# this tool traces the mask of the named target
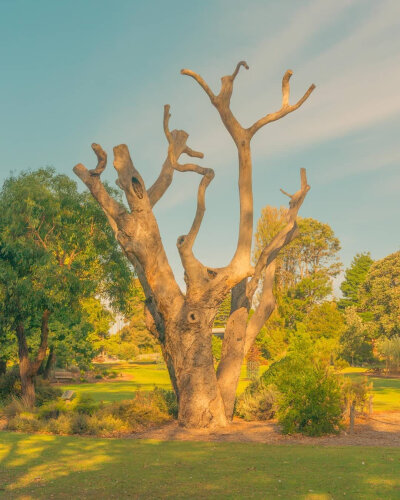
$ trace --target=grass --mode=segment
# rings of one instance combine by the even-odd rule
[[[128,381],[122,380],[102,381],[95,383],[88,383],[63,385],[64,390],[70,389],[80,393],[89,393],[98,401],[111,402],[119,400],[128,399],[132,397],[132,393],[138,390],[150,390],[157,386],[163,388],[171,388],[168,373],[164,364],[156,364],[148,362],[135,362],[131,363],[123,363],[112,365],[103,365],[104,367],[113,369],[121,373],[131,374],[134,380]],[[374,411],[400,411],[400,378],[391,378],[369,377],[369,381],[373,383],[373,398]],[[342,372],[347,376],[354,378],[362,378],[365,369],[361,368],[348,368]],[[246,368],[243,364],[237,393],[240,394],[250,382],[246,377]],[[260,373],[266,370],[267,366],[260,366]]]
[[[374,411],[400,411],[400,378],[386,378],[370,376],[368,378],[368,382],[373,384],[373,407]],[[344,374],[356,380],[363,378],[363,369],[356,371],[351,371]]]
[[[89,393],[98,401],[111,402],[131,398],[134,391],[141,390],[150,390],[156,387],[171,389],[171,386],[168,373],[164,364],[156,364],[149,362],[129,362],[117,364],[109,365],[105,364],[101,366],[123,373],[131,375],[134,379],[130,381],[115,379],[111,381],[102,381],[94,383],[68,384],[62,386],[64,390],[73,390],[79,393]],[[246,367],[243,365],[237,393],[241,393],[250,382],[246,377]],[[266,366],[261,366],[260,372],[265,371]]]
[[[319,500],[343,497],[355,499],[400,499],[400,449],[396,448],[285,446],[259,444],[170,442],[96,439],[40,435],[28,435],[3,432],[0,436],[0,499],[115,499],[130,498],[134,499],[185,498],[203,499],[238,498],[273,498]]]

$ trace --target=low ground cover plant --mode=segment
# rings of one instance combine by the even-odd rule
[[[93,397],[88,394],[79,394],[73,401],[65,401],[59,398],[47,401],[37,408],[30,408],[21,397],[14,397],[2,411],[7,420],[6,429],[15,431],[28,432],[47,432],[55,434],[69,434],[92,435],[107,437],[119,436],[141,431],[150,427],[171,421],[177,413],[177,405],[175,396],[171,391],[156,389],[148,392],[142,391],[136,392],[132,399],[120,401],[106,405],[100,402],[96,402]]]

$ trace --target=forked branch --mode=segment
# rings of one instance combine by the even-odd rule
[[[203,158],[204,157],[203,153],[196,151],[189,147],[186,143],[189,136],[184,130],[173,130],[172,133],[169,129],[170,109],[170,105],[165,105],[164,110],[163,125],[164,131],[168,144],[168,149],[167,156],[159,176],[152,186],[147,191],[151,206],[153,207],[166,191],[172,182],[174,170],[182,171],[195,171],[192,164],[188,164],[188,168],[185,168],[177,162],[182,154],[186,154],[191,157]]]
[[[312,84],[300,100],[296,104],[292,105],[289,104],[290,88],[289,81],[293,73],[291,70],[287,70],[282,80],[282,105],[280,110],[276,112],[272,113],[266,115],[260,119],[247,129],[251,137],[262,127],[267,124],[277,120],[298,109],[308,98],[312,92],[315,88],[315,84]]]

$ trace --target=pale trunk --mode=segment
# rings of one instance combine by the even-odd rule
[[[180,424],[187,427],[203,428],[208,427],[216,427],[226,425],[226,420],[224,406],[217,382],[212,353],[211,344],[212,331],[209,326],[202,321],[193,324],[187,323],[174,322],[166,328],[166,341],[163,350],[171,354],[170,358],[173,362],[179,401],[179,410],[178,419]]]

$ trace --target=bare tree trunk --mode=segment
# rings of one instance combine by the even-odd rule
[[[282,80],[282,104],[280,110],[265,115],[248,128],[242,126],[232,112],[230,105],[234,82],[241,67],[249,69],[246,61],[240,61],[232,74],[222,77],[220,93],[215,94],[201,76],[190,70],[181,70],[182,74],[192,77],[203,89],[218,112],[238,151],[239,173],[239,200],[240,204],[239,235],[235,252],[229,264],[220,268],[211,268],[201,263],[194,255],[193,248],[205,211],[205,191],[215,175],[213,170],[193,163],[179,164],[181,154],[203,159],[203,154],[193,150],[187,145],[188,134],[182,130],[169,130],[170,106],[165,104],[163,126],[168,145],[167,157],[155,182],[147,189],[133,163],[126,144],[114,147],[114,166],[118,174],[117,184],[124,192],[129,209],[112,198],[99,178],[107,165],[107,153],[97,144],[91,144],[99,162],[95,169],[89,170],[82,164],[74,166],[74,172],[86,185],[103,210],[124,253],[134,266],[146,296],[146,325],[159,341],[179,403],[179,422],[187,427],[205,427],[225,425],[227,420],[232,418],[236,390],[242,363],[257,334],[275,307],[272,291],[275,268],[274,261],[282,247],[290,243],[297,233],[296,215],[309,189],[305,169],[301,169],[301,188],[293,196],[283,191],[290,199],[286,226],[263,250],[255,267],[251,266],[251,250],[253,234],[253,212],[251,138],[264,126],[283,117],[299,108],[314,90],[314,84],[295,105],[289,103],[289,81],[293,73],[288,69]],[[164,249],[153,208],[171,184],[175,172],[196,172],[202,177],[198,187],[196,212],[189,233],[178,237],[177,246],[185,273],[186,293],[182,293],[175,279]],[[212,326],[217,309],[230,290],[237,298],[229,319],[223,344],[221,361],[216,375],[213,364],[212,349]],[[260,302],[252,317],[247,319],[255,291],[264,283]]]
[[[210,427],[217,427],[226,425],[226,419],[223,401],[217,382],[212,353],[211,344],[212,329],[201,321],[199,324],[187,325],[178,324],[172,325],[171,339],[167,345],[167,350],[173,352],[174,365],[179,399],[179,408],[178,419],[180,424],[187,427],[201,428]]]

